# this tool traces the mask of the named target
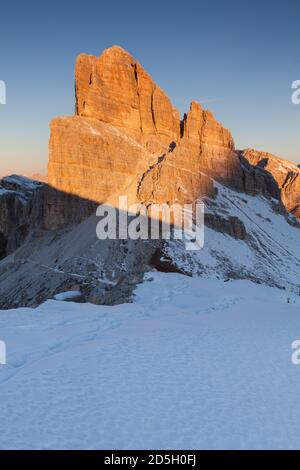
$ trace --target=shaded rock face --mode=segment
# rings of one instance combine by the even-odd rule
[[[242,171],[231,134],[216,121],[210,112],[203,110],[199,104],[193,102],[188,113],[180,123],[179,112],[173,107],[169,99],[137,61],[118,45],[104,51],[100,57],[83,54],[78,57],[76,64],[76,116],[53,119],[50,133],[48,179],[50,185],[60,191],[99,203],[108,202],[116,206],[118,196],[126,194],[131,202],[157,203],[166,202],[190,203],[203,196],[214,196],[215,192],[212,177],[242,190]],[[50,215],[46,225],[53,226],[55,222]]]
[[[4,233],[0,232],[0,260],[6,257],[7,253],[7,246],[8,240]]]
[[[262,167],[253,165],[250,162],[245,156],[245,152],[241,151],[238,153],[242,167],[243,173],[243,191],[248,194],[252,195],[256,195],[261,194],[267,197],[274,198],[278,200],[280,199],[280,190],[278,184],[272,174],[265,171]]]
[[[18,176],[11,176],[0,179],[0,259],[15,251],[22,243],[26,237],[31,227],[36,227],[42,223],[43,215],[43,185],[26,178]]]
[[[227,218],[221,216],[216,214],[207,213],[205,216],[205,224],[206,226],[224,234],[227,234],[234,238],[238,240],[244,240],[247,238],[247,234],[245,226],[243,222],[239,218],[235,216],[231,216]]]
[[[267,185],[270,194],[274,197],[279,197],[285,209],[300,219],[300,170],[295,164],[265,152],[260,152],[252,149],[248,149],[242,152],[241,157],[243,162],[247,162],[255,174],[260,176],[265,186]],[[261,190],[261,184],[258,178],[256,176],[254,180],[259,189]]]
[[[75,196],[70,193],[60,191],[46,184],[43,191],[43,211],[40,223],[42,228],[46,230],[54,230],[57,228],[77,224],[91,215],[89,214],[96,213],[97,205],[93,201]]]
[[[58,294],[69,291],[81,291],[80,301],[84,301],[97,304],[117,304],[130,301],[137,283],[142,282],[145,271],[149,270],[149,262],[154,253],[161,245],[161,241],[135,240],[99,240],[96,235],[96,226],[98,222],[97,217],[93,215],[80,223],[55,230],[46,230],[30,231],[22,246],[17,249],[13,256],[8,256],[0,262],[0,310],[19,307],[35,307],[46,300]]]

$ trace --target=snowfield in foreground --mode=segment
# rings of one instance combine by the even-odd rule
[[[150,273],[137,290],[134,304],[109,307],[53,301],[48,301],[35,310],[23,309],[0,312],[0,339],[7,343],[7,366],[0,366],[0,449],[28,448],[85,449],[187,449],[300,448],[300,368],[291,363],[291,343],[300,337],[300,298],[283,291],[253,284],[247,281],[224,282],[215,280],[194,279],[175,274]]]

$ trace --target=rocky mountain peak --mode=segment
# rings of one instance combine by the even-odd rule
[[[226,183],[240,185],[236,181],[241,179],[240,163],[236,153],[232,136],[213,116],[209,111],[203,109],[199,103],[192,101],[189,111],[180,122],[179,113],[163,90],[157,85],[141,65],[129,53],[118,45],[105,50],[99,57],[83,54],[79,55],[75,69],[76,93],[76,117],[54,119],[51,125],[51,131],[49,161],[49,183],[58,190],[97,202],[114,201],[119,194],[127,194],[133,201],[156,202],[166,201],[181,202],[190,201],[202,195],[214,195],[213,178]]]
[[[81,54],[77,59],[75,72],[76,90],[76,112],[78,116],[91,117],[113,125],[132,137],[156,150],[159,145],[156,141],[158,137],[167,144],[172,139],[178,139],[180,131],[180,124],[179,113],[172,105],[168,97],[155,83],[139,63],[126,51],[117,45],[107,49],[98,57]]]

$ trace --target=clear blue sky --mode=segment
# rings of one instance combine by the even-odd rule
[[[60,1],[42,2],[12,1],[1,3],[0,54],[0,79],[7,83],[7,105],[0,107],[0,174],[11,172],[46,172],[50,120],[57,115],[71,115],[74,111],[74,65],[76,56],[82,52],[99,55],[103,49],[115,44],[123,46],[135,56],[170,97],[181,113],[187,110],[192,99],[202,102],[233,134],[238,148],[253,147],[280,155],[300,163],[300,107],[291,104],[291,83],[300,78],[300,2],[296,0],[274,1],[200,1],[155,0],[149,1]]]

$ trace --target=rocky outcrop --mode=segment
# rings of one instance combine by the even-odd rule
[[[214,117],[210,111],[203,110],[200,104],[196,102],[192,102],[188,114],[184,116],[182,124],[182,130],[183,144],[188,148],[195,146],[194,151],[196,155],[199,154],[199,160],[201,169],[217,180],[234,185],[240,186],[239,178],[241,174],[240,167],[235,151],[235,147],[233,138],[230,132],[221,125]]]
[[[223,234],[226,234],[238,240],[245,240],[247,236],[246,228],[244,224],[238,217],[234,216],[230,216],[227,218],[223,217],[218,214],[207,213],[205,216],[205,224],[206,226],[215,230]]]
[[[270,198],[280,199],[280,190],[277,183],[272,174],[269,173],[259,166],[253,165],[244,155],[243,151],[238,152],[242,168],[243,174],[243,191],[248,194],[253,195],[263,195]]]
[[[183,119],[181,127],[181,138],[172,149],[167,152],[162,160],[147,173],[139,192],[139,196],[143,202],[169,202],[192,203],[199,197],[213,197],[215,193],[213,179],[230,185],[238,189],[242,189],[242,170],[234,146],[234,141],[229,131],[221,126],[214,118],[210,112],[203,110],[198,103],[192,102],[189,113]]]
[[[254,176],[253,180],[256,186],[261,187],[261,180],[266,185],[269,192],[273,197],[279,197],[283,205],[287,211],[300,218],[300,170],[295,164],[265,152],[261,152],[251,149],[247,149],[241,153],[242,162],[246,163],[251,168],[255,176]]]
[[[41,224],[43,219],[43,185],[27,178],[13,175],[13,176],[3,178],[0,182],[0,259],[6,256],[20,246],[25,239],[30,229]]]

